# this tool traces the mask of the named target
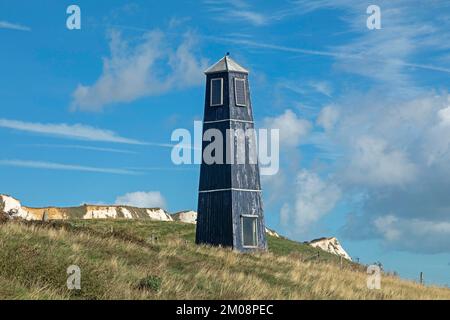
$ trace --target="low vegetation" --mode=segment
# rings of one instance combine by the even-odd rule
[[[194,245],[195,226],[178,222],[162,222],[146,220],[75,220],[63,222],[29,222],[11,221],[0,224],[0,299],[450,299],[450,289],[422,286],[416,283],[386,275],[382,277],[382,290],[367,290],[365,269],[361,266],[341,259],[303,244],[281,238],[269,237],[269,252],[250,254],[236,253],[229,249]],[[72,264],[81,268],[81,290],[67,290],[67,269]]]

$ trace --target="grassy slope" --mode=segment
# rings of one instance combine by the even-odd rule
[[[35,223],[11,222],[0,225],[0,299],[12,298],[25,299],[231,299],[402,299],[406,298],[433,299],[450,299],[450,290],[433,287],[425,287],[389,276],[382,276],[382,290],[368,290],[366,286],[366,275],[360,265],[345,262],[341,268],[339,258],[323,252],[316,258],[317,250],[297,242],[269,237],[270,253],[240,254],[227,249],[197,246],[193,243],[195,226],[177,222],[109,220],[75,220],[68,222]],[[81,291],[70,291],[66,289],[67,267],[73,264],[80,266],[82,274]]]

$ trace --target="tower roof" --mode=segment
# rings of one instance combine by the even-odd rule
[[[205,74],[208,74],[222,72],[237,72],[244,73],[248,74],[250,72],[241,66],[227,55],[221,59],[205,71]]]

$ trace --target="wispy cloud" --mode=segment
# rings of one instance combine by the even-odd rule
[[[247,21],[257,26],[263,25],[267,23],[268,23],[269,18],[261,13],[249,11],[233,11],[228,13],[228,16],[231,16],[237,19],[242,19]]]
[[[311,80],[304,83],[303,82],[295,81],[285,79],[281,79],[283,80],[278,81],[275,86],[277,89],[288,90],[300,95],[304,96],[314,94],[319,94],[326,97],[331,98],[333,92],[333,88],[330,82],[322,80]]]
[[[126,169],[128,169],[142,171],[197,171],[199,170],[198,166],[193,165],[188,167],[187,166],[181,167],[180,166],[174,167],[130,167]]]
[[[0,160],[0,166],[7,166],[29,168],[39,169],[56,170],[74,171],[89,172],[104,173],[126,175],[135,175],[140,174],[139,172],[125,169],[113,168],[104,168],[87,166],[70,164],[63,164],[59,163],[38,161],[22,160]]]
[[[31,145],[26,145],[29,146],[42,148],[50,148],[71,149],[75,149],[92,151],[105,152],[115,153],[132,154],[137,154],[137,152],[132,151],[128,150],[112,148],[107,148],[91,146],[77,145],[73,145],[51,144],[33,144]]]
[[[314,50],[306,49],[295,47],[287,46],[272,44],[265,42],[261,42],[252,40],[224,37],[208,36],[204,36],[204,38],[215,41],[220,42],[226,42],[235,44],[244,45],[250,47],[269,49],[280,51],[313,55],[336,57],[340,55],[339,53],[332,52],[320,50]]]
[[[23,25],[9,22],[5,21],[0,21],[0,29],[7,29],[21,31],[31,31],[31,28],[28,27]]]
[[[211,13],[211,17],[216,20],[223,21],[241,21],[248,22],[253,25],[258,26],[264,25],[269,22],[269,17],[261,13],[255,11],[251,9],[249,4],[242,0],[233,0],[217,1],[205,0],[204,2],[207,6],[207,10]]]
[[[333,52],[337,53],[335,66],[346,72],[360,75],[384,83],[388,86],[397,85],[411,86],[416,76],[412,71],[416,69],[450,73],[450,65],[443,63],[439,65],[435,64],[441,59],[448,56],[450,33],[449,24],[445,19],[448,15],[443,7],[448,6],[447,1],[436,0],[431,2],[425,7],[420,0],[406,0],[390,1],[380,0],[377,4],[381,9],[382,30],[369,30],[365,27],[367,16],[364,14],[368,4],[360,1],[344,0],[320,0],[316,1],[298,0],[295,4],[305,13],[323,9],[345,11],[342,20],[346,24],[347,30],[352,36],[350,41],[332,47]]]
[[[331,97],[333,89],[332,88],[330,83],[326,81],[311,81],[310,80],[309,85],[313,88],[318,92],[326,96]]]
[[[272,12],[261,12],[254,9],[247,1],[241,0],[226,0],[218,1],[204,0],[205,5],[206,4],[211,17],[216,20],[224,22],[245,22],[257,27],[266,25],[283,19],[289,16],[297,14],[296,6],[291,6],[287,9],[271,11]]]
[[[358,60],[365,63],[369,60],[373,62],[380,62],[387,63],[392,66],[399,67],[408,67],[448,73],[450,73],[450,68],[425,64],[407,62],[400,59],[376,57],[371,57],[364,53],[339,52],[322,50],[314,50],[295,47],[272,44],[265,42],[260,42],[252,40],[221,37],[212,37],[206,36],[206,38],[222,42],[226,42],[243,45],[250,47],[287,52],[309,55],[324,56],[335,58],[337,58],[351,62],[350,60]]]
[[[102,129],[82,124],[68,124],[62,123],[58,124],[26,122],[22,121],[5,119],[0,119],[0,127],[40,134],[44,134],[66,138],[80,140],[85,140],[107,142],[128,144],[143,145],[146,143],[133,139],[125,138],[110,130]]]

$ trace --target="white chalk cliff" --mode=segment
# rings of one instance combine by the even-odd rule
[[[123,218],[128,219],[149,218],[153,220],[168,221],[173,221],[172,216],[164,210],[160,208],[139,208],[130,206],[110,205],[84,205],[77,207],[60,208],[58,207],[34,208],[22,206],[19,200],[7,195],[0,195],[0,212],[4,213],[7,217],[12,219],[17,218],[28,220],[41,220],[45,217],[50,220],[59,219],[68,219],[72,218],[87,219]]]
[[[178,212],[172,215],[174,219],[174,220],[183,222],[187,223],[196,224],[197,218],[197,212],[193,211],[180,211],[182,212]]]
[[[4,195],[0,195],[0,212],[5,214],[9,218],[19,218],[27,220],[33,220],[33,216],[26,210],[22,208],[21,203],[16,199],[10,196]]]
[[[324,238],[316,239],[306,243],[316,248],[319,248],[330,253],[340,256],[346,259],[351,261],[352,260],[350,256],[348,254],[343,248],[335,237],[331,237],[329,238]]]

